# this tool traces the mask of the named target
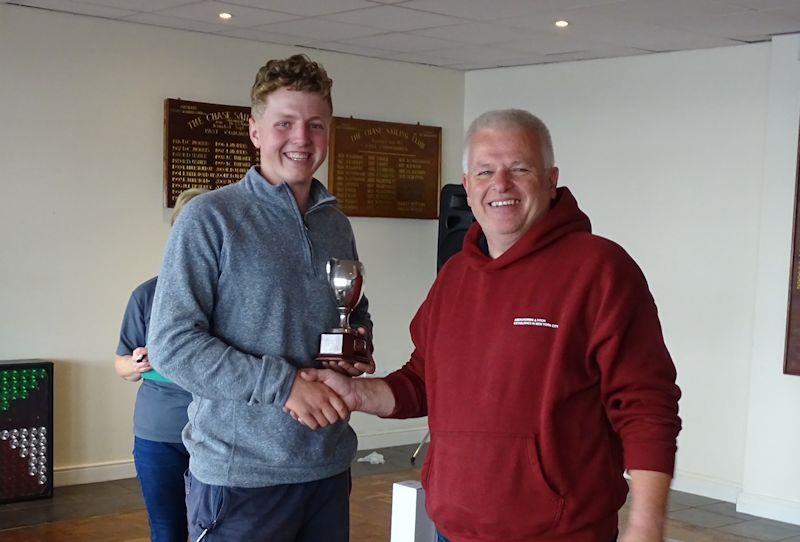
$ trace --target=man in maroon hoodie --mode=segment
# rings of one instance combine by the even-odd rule
[[[382,379],[350,379],[328,370],[309,370],[303,378],[324,381],[346,401],[350,409],[396,418],[429,416],[431,443],[422,472],[428,513],[438,528],[440,539],[453,542],[516,541],[543,542],[610,542],[617,537],[618,512],[629,490],[622,473],[630,473],[632,500],[629,518],[620,542],[659,542],[663,539],[666,504],[680,426],[675,368],[664,343],[654,302],[640,269],[621,247],[592,233],[590,223],[567,187],[559,188],[550,135],[542,121],[524,110],[486,112],[473,122],[466,135],[463,184],[477,222],[467,233],[462,251],[447,262],[410,325],[415,350],[406,366]]]

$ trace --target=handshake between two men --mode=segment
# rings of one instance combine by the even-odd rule
[[[371,353],[367,362],[329,361],[321,361],[322,369],[302,369],[298,372],[283,410],[298,422],[314,430],[349,419],[350,413],[357,410],[382,415],[390,413],[393,408],[393,397],[386,384],[380,379],[353,379],[365,373],[372,375],[375,371],[375,363]],[[367,329],[358,326],[358,333],[364,337],[367,333]]]

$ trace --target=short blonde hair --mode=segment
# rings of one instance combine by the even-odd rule
[[[332,113],[332,104],[331,91],[333,83],[322,65],[313,61],[307,56],[303,54],[298,54],[285,59],[272,59],[259,69],[251,90],[251,116],[256,117],[262,113],[269,95],[282,88],[297,91],[304,91],[318,94],[326,100]]]
[[[195,187],[182,191],[176,199],[174,208],[171,219],[171,225],[174,225],[175,221],[185,205],[192,199],[197,196],[204,193],[209,192],[209,188]]]

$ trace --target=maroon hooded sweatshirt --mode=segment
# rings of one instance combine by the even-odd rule
[[[624,504],[628,488],[622,474],[626,468],[672,473],[680,424],[675,369],[664,343],[656,308],[642,272],[622,247],[591,233],[590,223],[567,188],[560,188],[551,209],[521,239],[495,260],[480,247],[485,243],[479,224],[474,224],[465,237],[463,250],[448,260],[410,326],[415,349],[407,365],[385,378],[398,402],[393,418],[428,416],[432,439],[422,472],[428,514],[450,542],[526,541],[535,542],[610,542],[616,533],[618,509]]]

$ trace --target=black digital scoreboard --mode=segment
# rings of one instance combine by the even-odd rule
[[[41,360],[9,360],[0,362],[0,504],[33,499],[51,497],[53,489],[53,467],[52,463],[53,437],[53,362]]]

